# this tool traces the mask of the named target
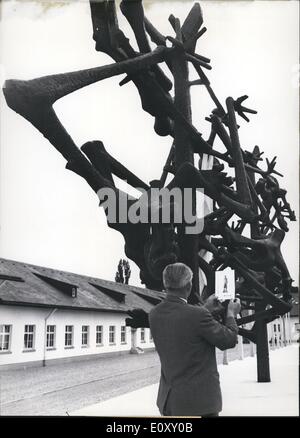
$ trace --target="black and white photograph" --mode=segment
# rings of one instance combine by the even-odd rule
[[[299,417],[299,46],[299,1],[293,0],[1,0],[0,9],[0,417],[112,417],[105,430],[109,433],[127,432],[135,436],[148,429],[129,420],[136,417],[167,421],[167,416],[183,420],[167,432],[192,432],[192,423],[183,423],[189,418],[195,422],[224,417]],[[147,432],[164,432],[151,423]],[[127,419],[127,427],[112,419]]]

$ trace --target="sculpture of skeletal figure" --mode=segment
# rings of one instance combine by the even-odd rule
[[[103,188],[111,188],[117,199],[125,195],[128,199],[128,208],[144,204],[150,209],[158,202],[148,197],[133,198],[120,191],[114,181],[114,175],[126,181],[132,186],[148,192],[152,186],[193,190],[192,208],[196,207],[195,190],[200,187],[213,202],[213,211],[205,216],[203,232],[193,236],[186,235],[186,224],[166,223],[129,223],[112,222],[107,215],[108,226],[120,232],[124,236],[126,256],[138,265],[142,282],[149,288],[162,289],[162,271],[167,264],[183,260],[194,272],[194,282],[189,301],[196,304],[201,302],[198,274],[202,270],[207,282],[202,298],[214,292],[214,270],[230,266],[235,269],[251,291],[251,295],[240,287],[240,295],[247,307],[260,299],[271,308],[238,319],[239,324],[262,319],[267,322],[289,310],[289,291],[292,281],[280,250],[280,246],[288,229],[286,219],[297,220],[286,199],[286,191],[280,188],[274,174],[281,176],[275,169],[276,159],[267,162],[267,169],[263,170],[258,165],[262,154],[256,145],[252,153],[242,150],[236,115],[249,122],[247,115],[257,112],[242,105],[247,97],[227,98],[224,106],[217,97],[203,69],[211,70],[210,59],[196,52],[196,44],[206,30],[200,5],[196,2],[182,25],[172,14],[169,19],[175,36],[163,36],[145,16],[141,0],[121,0],[120,8],[133,30],[139,51],[135,51],[118,25],[116,6],[114,0],[104,0],[100,2],[90,2],[94,38],[97,50],[108,54],[115,62],[106,66],[44,77],[28,81],[7,80],[3,90],[8,106],[27,120],[40,131],[67,161],[66,168],[83,177],[96,194]],[[160,179],[150,184],[145,183],[108,153],[101,141],[89,141],[79,149],[56,116],[53,105],[57,100],[81,88],[110,77],[126,74],[120,85],[133,82],[140,96],[142,108],[154,117],[154,130],[158,135],[172,137],[172,146]],[[190,90],[192,86],[204,86],[216,107],[206,120],[211,124],[211,131],[207,142],[192,124]],[[195,168],[194,154],[198,154],[201,163],[205,154],[214,158],[212,169]],[[255,328],[250,331],[241,328],[241,334],[255,342]],[[194,81],[189,81],[189,65],[193,66],[200,78]],[[214,141],[218,137],[224,146],[224,154],[214,149]],[[250,224],[253,231],[251,239],[242,235],[246,224]],[[230,229],[227,222],[236,214],[240,221]],[[138,312],[131,312],[145,326],[147,317]],[[207,261],[199,254],[208,251],[213,255],[211,261]],[[172,81],[159,65],[166,64],[172,76]],[[227,176],[225,168],[234,168],[234,179]],[[165,185],[168,173],[173,175],[172,181]],[[148,37],[157,46],[153,51]],[[169,93],[174,85],[174,98]],[[128,321],[136,327],[140,322]],[[276,211],[270,219],[271,208]],[[255,182],[256,174],[261,177]],[[276,218],[278,227],[274,225]]]

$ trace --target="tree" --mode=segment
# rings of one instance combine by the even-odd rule
[[[128,261],[129,260],[121,259],[120,259],[116,273],[115,278],[116,283],[129,284],[129,280],[131,275],[130,265]]]

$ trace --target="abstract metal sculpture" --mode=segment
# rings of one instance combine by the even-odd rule
[[[115,0],[90,1],[94,37],[96,50],[107,54],[116,62],[106,66],[34,79],[29,81],[7,80],[3,90],[8,106],[35,126],[63,156],[67,161],[66,168],[80,175],[96,193],[102,188],[110,187],[118,197],[126,195],[115,186],[114,176],[121,178],[137,189],[149,190],[153,187],[188,188],[193,189],[192,209],[196,212],[196,188],[204,188],[204,192],[211,200],[212,210],[205,215],[203,231],[196,235],[186,234],[186,223],[124,223],[112,222],[107,215],[107,224],[124,235],[126,256],[138,265],[142,282],[149,288],[162,289],[162,271],[167,264],[180,261],[190,266],[194,274],[190,303],[197,304],[214,292],[214,272],[229,266],[236,270],[238,291],[243,305],[242,315],[238,320],[241,335],[260,345],[257,352],[264,363],[267,349],[265,338],[267,323],[289,311],[291,307],[289,303],[292,280],[280,250],[280,246],[288,229],[286,219],[296,221],[295,215],[286,199],[286,191],[281,189],[274,175],[281,176],[275,169],[276,157],[268,162],[265,170],[258,166],[262,154],[256,145],[251,153],[242,149],[236,115],[249,122],[247,115],[257,112],[242,105],[248,96],[228,97],[225,106],[218,100],[204,71],[211,69],[210,60],[206,57],[196,53],[196,44],[205,32],[201,8],[198,2],[194,5],[183,24],[173,14],[168,19],[176,35],[163,36],[144,15],[142,0],[121,0],[120,8],[133,30],[139,50],[135,51],[118,25]],[[79,149],[64,128],[54,112],[53,105],[57,100],[87,85],[121,74],[126,74],[120,85],[133,81],[140,96],[142,108],[155,118],[154,129],[159,136],[171,136],[172,146],[160,179],[146,184],[108,153],[101,141],[88,142]],[[209,137],[206,141],[192,124],[190,89],[193,85],[205,87],[216,107],[206,119],[212,128]],[[130,313],[135,319],[130,325],[146,324],[146,317],[135,311]],[[259,381],[269,381],[268,366],[259,371]],[[189,65],[195,69],[200,79],[189,81]],[[225,147],[222,153],[213,148],[217,136]],[[247,224],[251,224],[251,237],[242,236]],[[163,62],[171,73],[172,81],[160,66]],[[143,201],[127,196],[130,206]],[[235,178],[229,177],[224,169],[234,168]],[[199,269],[206,279],[205,285],[199,282]],[[194,155],[199,155],[199,169],[194,166]],[[250,322],[255,322],[251,330],[246,330],[243,325]],[[167,174],[173,174],[173,180],[166,186]],[[205,256],[206,252],[211,254],[210,260]],[[174,97],[169,93],[174,86]],[[231,219],[235,215],[239,217],[238,221]]]

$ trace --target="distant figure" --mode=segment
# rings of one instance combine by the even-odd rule
[[[222,399],[216,360],[215,346],[222,350],[235,347],[237,341],[238,328],[235,321],[235,317],[241,309],[239,300],[229,302],[225,326],[216,321],[212,315],[221,305],[214,295],[209,297],[204,306],[197,306],[188,304],[187,299],[191,291],[193,274],[190,268],[181,263],[175,263],[166,267],[163,272],[163,281],[167,294],[165,300],[153,308],[149,315],[150,327],[156,349],[159,355],[161,364],[161,375],[157,400],[157,405],[162,416],[191,416],[214,417],[222,410]]]

